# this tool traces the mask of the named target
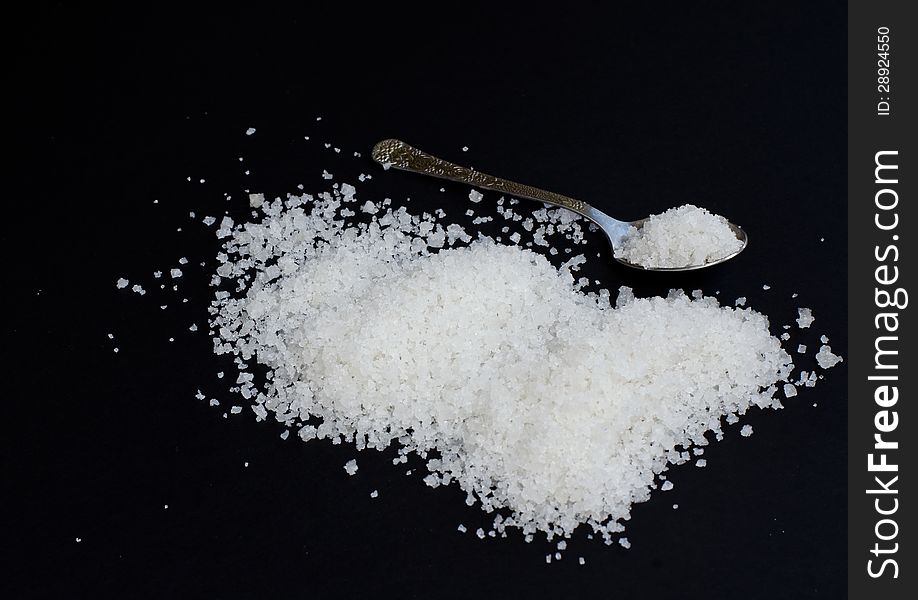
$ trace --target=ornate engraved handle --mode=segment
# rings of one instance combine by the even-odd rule
[[[426,153],[396,139],[387,139],[376,144],[372,151],[372,158],[385,166],[389,166],[408,171],[460,182],[482,188],[505,193],[509,195],[539,201],[569,209],[589,218],[595,218],[594,209],[582,201],[530,186],[499,178],[465,167],[454,164]]]

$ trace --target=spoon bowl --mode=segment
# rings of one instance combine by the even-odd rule
[[[561,207],[575,212],[595,223],[604,233],[608,239],[615,256],[615,249],[620,247],[625,237],[636,229],[640,230],[648,218],[628,222],[616,219],[580,200],[490,175],[440,159],[396,139],[387,139],[375,144],[371,157],[387,169],[393,167],[398,169],[463,183],[481,188],[504,193],[514,197],[530,199]],[[615,261],[632,268],[648,271],[685,271],[706,268],[726,261],[738,255],[747,245],[748,237],[740,227],[729,222],[729,227],[741,242],[739,249],[726,256],[700,264],[677,267],[647,267],[616,257]]]

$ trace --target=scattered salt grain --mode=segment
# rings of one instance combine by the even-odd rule
[[[289,430],[285,430],[279,435],[280,439],[285,440],[289,437]]]
[[[353,476],[358,470],[358,466],[355,459],[351,459],[344,465],[344,469],[349,476]]]
[[[739,306],[741,307],[745,305],[748,298],[744,297],[738,297],[735,301],[735,306]]]
[[[769,285],[765,284],[762,287],[763,290],[769,290],[772,288]]]
[[[584,556],[583,558],[582,556],[578,558],[578,561],[579,565],[585,565],[586,560],[585,562]]]
[[[830,368],[843,361],[841,356],[833,354],[830,346],[823,344],[816,355],[817,364],[822,368],[826,369]]]
[[[797,395],[797,388],[792,384],[788,383],[783,385],[783,391],[786,398],[791,398]]]
[[[116,282],[116,288],[119,289],[123,289],[129,285],[129,280],[128,280],[124,278],[119,278]]]
[[[671,481],[667,480],[662,484],[660,489],[663,491],[668,491],[673,489],[674,485]]]
[[[212,225],[216,222],[216,218],[212,216],[206,216],[202,219],[202,223],[206,226],[210,226]]]
[[[807,346],[803,344],[799,344],[797,348],[797,352],[800,354],[805,354],[807,350]]]
[[[463,525],[465,524],[459,524],[457,528],[457,530],[461,533],[465,533],[467,532],[467,528]]]
[[[480,203],[483,198],[483,194],[473,189],[469,193],[469,200],[474,203]]]
[[[618,541],[621,546],[626,549],[629,549],[631,546],[630,542],[627,537],[620,537]]]
[[[699,459],[695,462],[695,466],[701,468],[705,467],[707,463],[706,459]]]
[[[740,434],[744,437],[748,437],[752,435],[753,433],[753,428],[750,424],[745,424],[741,429]]]
[[[265,195],[262,193],[252,193],[248,195],[250,207],[255,208],[260,208],[264,204],[265,200]]]
[[[798,318],[796,321],[799,328],[804,329],[809,328],[814,321],[815,320],[812,313],[812,310],[808,308],[798,308]]]
[[[249,136],[253,135],[256,131],[256,129],[251,127],[245,131],[245,133],[248,137]]]
[[[483,539],[487,536],[482,528],[478,528],[476,531],[476,534],[478,538]]]
[[[139,294],[139,295],[143,295],[146,293],[142,286],[138,284],[134,284],[131,288],[133,292]]]
[[[375,490],[370,493],[370,498],[374,498],[374,499],[378,497],[378,492],[379,491]]]
[[[174,268],[170,270],[170,275],[173,279],[182,277],[182,273],[181,269],[175,268]]]

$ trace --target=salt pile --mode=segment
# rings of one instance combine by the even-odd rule
[[[298,431],[301,438],[354,442],[358,449],[397,447],[401,463],[413,452],[427,461],[426,483],[433,487],[455,483],[487,512],[499,510],[493,525],[500,534],[508,527],[566,537],[583,522],[610,542],[635,502],[647,501],[666,467],[689,461],[689,447],[709,444],[708,432],[721,437],[721,416],[734,421],[751,407],[781,408],[775,393],[793,369],[792,359],[770,333],[768,318],[748,308],[721,307],[714,297],[691,298],[676,290],[664,298],[636,298],[624,287],[612,307],[609,292],[583,293],[587,280],[573,277],[584,256],[574,256],[558,270],[543,255],[481,236],[475,240],[458,225],[443,226],[434,215],[387,209],[355,224],[339,217],[346,204],[357,202],[352,186],[343,185],[333,193],[260,202],[261,221],[235,225],[227,217],[217,234],[226,240],[213,284],[223,284],[211,307],[215,352],[235,354],[240,368],[237,391],[253,403],[258,418],[272,417]],[[707,223],[716,217],[694,207],[681,207],[678,219],[695,223],[707,245],[680,243],[665,256],[652,243],[634,242],[651,259],[680,262],[723,251],[728,245]],[[248,365],[257,360],[270,374],[258,384]],[[666,232],[669,211],[647,233]],[[357,463],[344,467],[352,475]]]
[[[649,217],[640,229],[633,228],[615,251],[615,256],[628,262],[648,268],[678,268],[703,264],[721,259],[742,249],[742,242],[738,239],[725,218],[693,205],[687,204]]]

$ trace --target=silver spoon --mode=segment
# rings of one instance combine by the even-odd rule
[[[571,210],[594,222],[607,236],[614,251],[633,227],[640,229],[647,219],[626,222],[615,219],[582,201],[558,194],[493,176],[437,158],[396,139],[387,139],[375,144],[371,157],[386,168],[393,167],[403,170],[459,182],[481,188],[505,193],[511,196],[539,201]],[[746,247],[748,239],[744,231],[730,222],[729,227],[743,244],[738,250],[726,256],[703,264],[680,267],[645,267],[616,257],[617,262],[633,268],[651,271],[683,271],[700,269],[719,264],[736,256]]]

